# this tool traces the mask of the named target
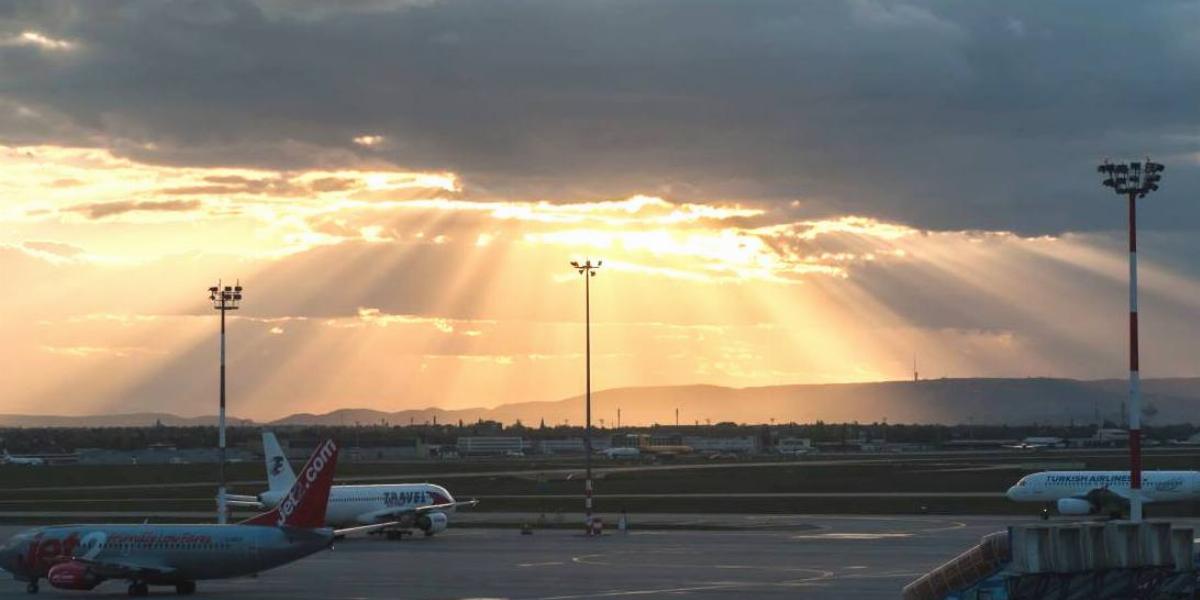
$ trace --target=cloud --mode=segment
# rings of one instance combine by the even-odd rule
[[[79,256],[85,253],[85,249],[69,244],[60,242],[48,241],[27,241],[22,244],[26,249],[59,257],[66,258],[70,258]]]
[[[904,2],[796,2],[776,0],[696,4],[690,0],[667,0],[635,11],[609,1],[377,2],[366,8],[337,5],[318,8],[236,0],[203,9],[181,3],[150,3],[115,11],[87,2],[67,12],[32,8],[11,19],[10,31],[45,31],[87,47],[67,62],[42,52],[4,56],[8,83],[0,97],[45,116],[0,121],[0,129],[32,142],[85,145],[100,140],[117,153],[159,164],[301,170],[372,169],[387,164],[411,171],[456,172],[469,198],[592,200],[643,194],[699,203],[729,199],[784,207],[796,199],[798,219],[858,214],[935,230],[984,229],[1038,233],[1119,228],[1120,209],[1103,210],[1092,164],[1106,155],[1154,153],[1170,165],[1163,191],[1142,222],[1149,228],[1177,229],[1200,220],[1200,206],[1186,201],[1200,185],[1200,167],[1185,159],[1197,152],[1195,100],[1200,77],[1194,34],[1200,14],[1187,2],[1163,2],[1133,13],[1111,0],[1080,10],[1054,3],[984,4],[915,0]],[[1109,15],[1115,12],[1137,37],[1113,32]]]
[[[385,142],[385,137],[378,135],[361,135],[353,138],[353,142],[358,145],[370,148],[379,146]]]
[[[58,347],[54,346],[42,346],[43,350],[53,354],[79,358],[105,357],[126,358],[134,355],[155,353],[148,348],[134,347],[81,346]]]
[[[49,51],[65,51],[74,49],[77,45],[76,43],[62,39],[55,39],[37,31],[25,31],[18,34],[10,36],[6,38],[0,38],[0,46],[27,46]]]
[[[164,213],[177,212],[189,212],[199,210],[203,204],[197,200],[169,200],[165,201],[126,201],[82,204],[69,207],[64,210],[85,215],[90,219],[101,219],[133,212],[160,212]]]

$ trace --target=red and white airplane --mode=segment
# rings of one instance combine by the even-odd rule
[[[27,593],[38,593],[40,580],[45,578],[53,587],[68,590],[90,590],[107,580],[128,580],[130,596],[146,596],[150,585],[174,586],[179,594],[193,594],[197,581],[247,576],[287,564],[330,547],[335,539],[351,533],[367,532],[392,525],[387,523],[341,530],[324,527],[325,515],[339,448],[333,440],[328,440],[317,448],[282,501],[274,508],[238,524],[226,525],[200,524],[138,525],[118,524],[68,525],[33,528],[19,533],[0,546],[0,567],[27,583]]]
[[[388,522],[394,524],[385,530],[389,538],[394,539],[413,529],[420,530],[428,537],[445,530],[449,522],[448,515],[460,508],[476,506],[477,500],[456,501],[445,487],[429,483],[407,483],[401,484],[357,485],[337,485],[332,487],[325,523],[332,527],[350,527]],[[296,479],[275,435],[266,430],[262,435],[268,480],[268,490],[255,496],[226,495],[228,505],[255,508],[276,507],[286,496],[286,491]]]

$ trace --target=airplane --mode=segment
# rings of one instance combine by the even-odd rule
[[[332,527],[347,527],[392,521],[393,525],[382,532],[390,539],[399,539],[414,529],[422,531],[427,538],[445,530],[448,525],[448,515],[460,508],[476,506],[477,500],[456,501],[444,487],[427,483],[402,484],[354,485],[337,485],[332,487],[326,524]],[[264,456],[268,475],[268,490],[255,496],[226,494],[228,505],[255,508],[268,508],[276,506],[286,497],[285,493],[295,480],[295,476],[273,432],[263,431]]]
[[[1061,438],[1055,437],[1027,437],[1018,443],[1012,444],[1008,444],[1001,446],[1007,449],[1028,450],[1038,450],[1050,448],[1059,448],[1066,447],[1066,441]]]
[[[68,590],[92,590],[106,580],[127,580],[129,596],[146,596],[150,585],[173,586],[179,595],[194,594],[197,581],[248,576],[292,562],[330,547],[335,539],[388,526],[384,524],[336,530],[323,525],[339,448],[332,439],[318,446],[287,494],[288,501],[238,524],[221,525],[211,524],[87,524],[38,527],[20,532],[0,546],[0,568],[10,572],[16,580],[27,582],[27,593],[37,594],[40,579],[45,578],[53,588]]]
[[[0,464],[5,464],[31,466],[40,466],[45,465],[45,459],[38,457],[29,457],[13,456],[5,449],[0,457]]]
[[[1058,512],[1063,515],[1107,515],[1119,518],[1128,507],[1131,494],[1129,471],[1044,471],[1025,476],[1007,490],[1006,496],[1013,501],[1028,502],[1055,503]],[[1142,475],[1142,488],[1140,492],[1143,503],[1183,501],[1200,499],[1200,471],[1145,471]]]
[[[636,459],[641,456],[641,452],[638,448],[630,447],[612,447],[599,452],[609,459]]]

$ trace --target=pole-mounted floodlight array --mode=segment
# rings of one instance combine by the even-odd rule
[[[233,286],[223,285],[219,282],[217,286],[210,287],[208,291],[214,309],[220,311],[220,324],[219,419],[219,483],[217,500],[218,510],[218,523],[226,524],[228,516],[227,509],[225,468],[226,460],[226,421],[225,417],[226,407],[225,329],[225,315],[227,311],[239,309],[243,289],[239,282]]]
[[[585,283],[585,402],[586,409],[585,428],[585,525],[587,535],[592,535],[593,531],[592,502],[593,487],[592,482],[592,456],[591,423],[590,376],[590,279],[596,275],[596,270],[601,267],[603,261],[598,261],[594,264],[588,259],[582,263],[575,261],[570,262],[571,267],[584,277]]]
[[[1098,167],[1098,172],[1106,176],[1102,183],[1106,187],[1110,187],[1119,195],[1125,196],[1132,195],[1140,198],[1144,197],[1149,193],[1158,190],[1161,179],[1161,174],[1165,168],[1162,164],[1153,162],[1147,158],[1145,162],[1112,163],[1107,160]]]
[[[1097,169],[1105,178],[1101,184],[1128,199],[1129,274],[1129,317],[1130,363],[1128,416],[1130,459],[1130,519],[1139,522],[1142,518],[1141,481],[1142,477],[1140,413],[1141,403],[1139,364],[1136,238],[1136,200],[1158,190],[1164,166],[1147,159],[1143,162],[1113,163],[1106,160]]]

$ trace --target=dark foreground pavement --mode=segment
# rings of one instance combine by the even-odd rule
[[[739,516],[749,527],[741,531],[637,530],[624,534],[610,530],[601,538],[587,538],[571,530],[553,529],[522,536],[516,529],[454,528],[436,537],[388,541],[376,538],[341,541],[336,548],[252,579],[200,582],[196,598],[291,599],[447,599],[492,598],[532,599],[693,597],[698,598],[897,598],[904,584],[977,542],[982,534],[1003,529],[1011,519],[992,517],[911,517]],[[92,592],[57,591],[44,584],[40,597],[123,597],[126,592],[124,582],[109,581]],[[4,578],[0,583],[0,598],[25,598],[24,585]],[[713,516],[679,516],[679,520],[692,519],[700,526]],[[151,596],[174,596],[171,588],[156,588]],[[21,526],[3,526],[0,535],[7,537]]]

